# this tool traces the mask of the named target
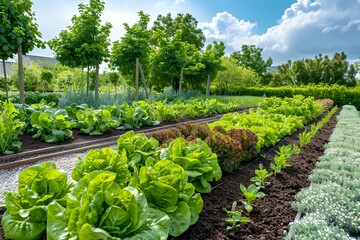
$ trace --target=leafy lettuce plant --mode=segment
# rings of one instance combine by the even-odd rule
[[[135,171],[133,184],[137,185],[145,194],[150,207],[160,210],[167,214],[170,219],[170,229],[169,234],[172,236],[179,236],[189,228],[189,226],[197,222],[198,218],[203,206],[203,201],[200,194],[195,192],[195,187],[190,182],[189,184],[187,175],[184,169],[179,165],[169,160],[162,160],[157,162],[152,166],[144,166],[140,168],[139,175],[138,177]]]
[[[12,154],[21,150],[22,143],[18,140],[19,135],[21,135],[23,131],[23,128],[25,124],[18,119],[19,111],[15,109],[14,105],[12,103],[0,102],[0,153],[7,154]]]
[[[240,129],[231,129],[227,132],[220,126],[216,126],[213,130],[217,129],[222,132],[214,131],[205,139],[205,141],[216,155],[217,154],[221,168],[222,169],[227,172],[231,172],[239,166],[241,162],[249,160],[256,155],[257,141],[257,136],[252,132],[248,130]]]
[[[157,149],[160,143],[156,139],[152,138],[148,139],[145,134],[141,133],[136,134],[132,131],[129,131],[124,134],[120,136],[117,142],[117,149],[119,153],[122,153],[124,149],[128,158],[128,166],[143,166],[148,158],[153,159],[158,159],[158,154]]]
[[[259,187],[254,184],[249,185],[247,188],[244,185],[240,184],[240,189],[246,199],[246,201],[242,201],[242,202],[244,205],[245,209],[247,212],[251,212],[253,209],[253,201],[259,198],[265,197],[265,193],[261,192]]]
[[[110,128],[117,127],[119,124],[116,120],[112,119],[112,117],[110,111],[105,109],[100,109],[94,110],[90,108],[86,108],[84,109],[79,109],[76,113],[77,123],[76,127],[81,130],[80,131],[80,132],[91,135],[100,135],[104,133],[105,132],[109,131]]]
[[[72,172],[72,178],[76,181],[78,181],[88,173],[99,170],[115,172],[116,176],[116,182],[122,187],[126,187],[129,182],[131,178],[131,174],[128,167],[128,160],[125,148],[120,155],[116,150],[110,148],[104,148],[102,149],[96,149],[90,150],[87,154],[85,158],[78,158],[76,165]]]
[[[196,142],[189,142],[187,145],[184,138],[178,138],[172,142],[171,142],[168,148],[163,149],[160,155],[160,159],[166,160],[170,160],[184,168],[188,177],[188,181],[194,185],[197,192],[204,193],[208,193],[212,190],[210,182],[220,180],[222,175],[221,169],[218,163],[218,160],[216,154],[212,152],[212,151],[205,142],[200,139],[197,139]]]
[[[85,175],[75,186],[68,196],[66,209],[56,202],[53,202],[49,207],[48,215],[47,236],[47,240],[70,239],[77,239],[81,240],[92,239],[124,239],[128,240],[143,239],[158,239],[163,240],[167,239],[169,231],[169,217],[163,212],[148,206],[146,198],[142,191],[132,187],[121,188],[116,182],[116,174],[108,171],[94,171]]]
[[[72,185],[67,182],[67,174],[57,170],[54,162],[47,162],[27,168],[20,173],[18,179],[18,192],[11,192],[5,191],[5,204],[6,210],[2,219],[2,225],[6,238],[13,239],[37,239],[45,231],[47,222],[47,215],[48,205],[57,199],[59,206],[65,206],[66,196],[72,186]]]
[[[71,123],[66,111],[62,109],[58,110],[54,109],[47,109],[44,111],[35,111],[31,114],[30,119],[30,123],[33,129],[33,138],[36,139],[40,138],[44,140],[49,143],[55,143],[60,141],[64,141],[66,138],[71,139],[73,138],[73,132],[69,129],[74,128],[75,124]]]

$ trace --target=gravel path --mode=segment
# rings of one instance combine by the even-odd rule
[[[0,205],[4,205],[4,190],[11,191],[18,191],[18,176],[21,172],[23,170],[31,165],[21,166],[16,168],[4,170],[0,170]],[[65,155],[63,156],[40,161],[32,165],[35,165],[44,162],[48,161],[52,161],[56,163],[57,169],[58,169],[67,173],[70,180],[72,171],[78,158],[79,157],[83,157],[82,158],[86,156],[87,152],[82,152],[84,153],[80,153]],[[116,146],[110,146],[114,148]]]

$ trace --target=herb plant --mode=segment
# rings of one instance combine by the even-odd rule
[[[227,226],[226,230],[230,230],[236,227],[240,227],[240,223],[244,223],[251,222],[249,218],[242,216],[241,212],[240,212],[236,210],[237,203],[235,200],[232,205],[232,206],[231,210],[227,210],[226,208],[222,208],[223,211],[228,214],[228,217],[224,220],[230,224],[230,226]]]
[[[249,185],[247,188],[243,185],[241,183],[240,188],[240,189],[246,199],[246,201],[242,201],[242,202],[244,205],[245,209],[247,212],[251,212],[253,209],[253,201],[259,198],[265,197],[265,193],[261,192],[259,187],[254,184]]]
[[[272,173],[268,172],[267,169],[264,168],[262,164],[259,164],[259,169],[256,169],[255,172],[256,176],[251,178],[250,180],[251,182],[255,182],[255,185],[259,186],[261,188],[265,188],[268,184],[269,186],[270,182],[266,182],[266,179],[271,176],[272,176]]]

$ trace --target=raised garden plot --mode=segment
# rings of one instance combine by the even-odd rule
[[[254,175],[254,171],[259,163],[268,168],[275,148],[265,148],[258,158],[248,163],[248,154],[254,154],[255,148],[273,145],[265,134],[257,145],[254,137],[249,144],[246,140],[252,133],[241,129],[243,123],[240,116],[236,116],[232,122],[235,129],[215,128],[204,141],[198,140],[188,143],[183,139],[178,139],[159,148],[156,139],[147,139],[145,135],[139,135],[128,132],[119,139],[116,150],[108,149],[91,151],[85,158],[79,160],[71,177],[78,182],[71,191],[71,198],[64,199],[62,188],[67,189],[66,181],[61,180],[61,189],[54,188],[38,193],[42,195],[28,195],[26,189],[30,188],[34,191],[39,191],[44,187],[36,188],[37,182],[19,180],[20,197],[14,197],[15,203],[20,199],[30,199],[40,208],[31,208],[32,217],[29,219],[19,216],[16,209],[7,205],[11,209],[3,220],[3,224],[10,220],[30,223],[27,229],[39,224],[32,236],[37,237],[44,231],[44,226],[48,228],[48,239],[56,239],[63,233],[69,236],[80,236],[81,240],[88,236],[106,237],[115,236],[139,237],[147,235],[151,239],[159,238],[165,239],[167,235],[188,239],[257,239],[274,239],[284,236],[278,233],[285,229],[290,220],[282,222],[283,216],[277,214],[291,195],[285,188],[289,187],[294,193],[302,186],[301,180],[294,178],[293,174],[306,178],[310,167],[301,168],[308,164],[289,161],[293,167],[284,169],[274,177],[269,178],[270,186],[262,190],[267,196],[255,202],[255,207],[249,216],[252,221],[230,231],[226,230],[227,224],[223,221],[226,216],[220,209],[225,208],[229,209],[234,201],[241,202],[240,184],[249,185],[249,181]],[[310,119],[318,114],[319,108],[311,101],[299,99],[284,99],[290,104],[297,102],[294,111],[300,111],[293,115],[284,107],[280,100],[271,99],[256,113],[251,113],[249,119],[259,124],[267,123],[278,134],[277,139],[292,133]],[[222,157],[220,164],[226,171],[234,171],[224,175],[220,182],[213,182],[221,179],[221,172],[215,156],[204,142],[209,142],[214,150],[217,146],[213,138],[213,133],[221,139],[235,138],[239,141],[221,145],[228,151],[236,148],[235,143],[252,150],[238,160],[234,159],[230,166]],[[48,172],[57,172],[52,164],[31,169],[39,173],[38,177],[52,186],[55,179],[49,177]],[[296,142],[296,133],[283,139],[277,146]],[[270,106],[272,116],[262,111],[272,100],[281,107]],[[272,230],[276,229],[275,235],[268,229],[268,218],[274,218]],[[325,142],[320,141],[318,145],[312,143],[302,148],[299,158],[307,146],[321,147]],[[34,210],[41,212],[41,218],[34,218]],[[316,136],[322,133],[334,118],[322,128]],[[204,128],[197,127],[197,134],[203,134]],[[60,217],[57,213],[65,211],[65,206],[67,210],[65,216]],[[60,190],[62,194],[48,195],[53,191]],[[283,195],[284,202],[279,203],[278,197]],[[133,212],[128,204],[139,209]],[[278,188],[277,179],[284,180]],[[15,230],[19,227],[15,224],[12,229],[17,234]],[[16,206],[28,208],[23,203]],[[262,224],[267,225],[266,229],[262,230]],[[33,177],[32,175],[22,174],[22,176]],[[278,194],[272,202],[273,194]],[[268,212],[271,208],[277,213]],[[59,226],[54,232],[53,226]],[[307,103],[302,107],[302,101]],[[271,121],[265,120],[268,116]],[[260,205],[263,200],[265,205]],[[239,210],[243,206],[239,204]],[[282,121],[286,122],[281,126]]]

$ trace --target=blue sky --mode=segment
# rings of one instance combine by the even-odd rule
[[[111,22],[113,26],[111,34],[111,41],[119,39],[124,33],[123,22],[131,24],[137,21],[137,12],[142,10],[151,15],[152,22],[158,14],[172,13],[174,16],[178,13],[191,13],[198,21],[209,43],[216,40],[225,42],[227,54],[239,50],[243,44],[253,44],[264,49],[263,53],[264,57],[272,57],[275,65],[282,64],[289,59],[294,60],[304,58],[311,58],[320,53],[331,56],[336,52],[344,51],[348,56],[349,61],[358,60],[360,56],[360,0],[228,0],[105,0],[106,7],[101,20]],[[33,9],[36,15],[40,30],[45,41],[57,36],[62,29],[71,24],[71,16],[77,13],[77,5],[82,2],[88,2],[80,0],[33,0],[34,4]],[[42,56],[53,56],[51,49],[36,49],[30,53]]]

